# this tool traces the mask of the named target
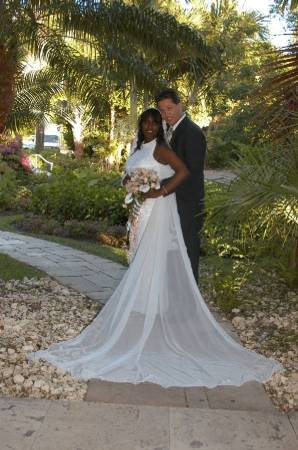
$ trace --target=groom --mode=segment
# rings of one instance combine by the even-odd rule
[[[156,96],[156,102],[163,119],[167,125],[166,134],[167,140],[170,146],[186,165],[190,173],[188,179],[177,188],[176,193],[178,211],[180,218],[183,235],[195,279],[198,283],[199,250],[200,246],[200,240],[199,233],[203,224],[204,196],[204,161],[206,150],[206,139],[200,127],[193,122],[186,114],[178,94],[174,89],[165,89]]]

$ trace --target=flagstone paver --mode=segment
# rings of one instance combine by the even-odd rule
[[[297,442],[287,416],[279,415],[275,415],[266,412],[250,411],[210,410],[204,409],[198,410],[194,409],[170,408],[170,434],[171,450],[188,450],[192,449],[211,450],[297,450]]]
[[[149,383],[145,383],[134,385],[127,383],[116,383],[94,379],[89,381],[86,401],[104,403],[111,403],[143,405],[168,406],[198,408],[246,411],[262,411],[280,414],[279,412],[273,405],[261,384],[256,382],[249,382],[245,383],[241,386],[221,386],[213,388],[197,387],[193,387],[183,388],[173,387],[165,389],[155,384]]]
[[[215,409],[243,410],[252,411],[262,411],[277,412],[270,399],[263,388],[262,384],[253,381],[251,382],[247,382],[240,386],[218,386],[212,389],[206,388],[206,394],[210,408]]]
[[[48,401],[44,400],[0,398],[0,450],[191,450],[195,449],[206,450],[297,450],[297,442],[294,431],[287,415],[258,411],[234,411],[218,409],[191,408],[168,406],[159,406],[93,403],[72,401]]]

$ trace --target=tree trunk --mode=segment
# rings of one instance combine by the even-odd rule
[[[81,159],[83,156],[83,154],[84,146],[82,141],[77,141],[75,138],[74,143],[74,150],[75,156],[77,159]]]
[[[82,116],[83,114],[80,108],[76,106],[74,113],[75,118],[71,124],[73,132],[74,142],[74,151],[75,157],[79,159],[83,157],[83,152],[84,148],[83,141],[83,120]]]
[[[43,123],[41,123],[36,127],[35,140],[35,150],[37,153],[41,153],[44,149],[44,134],[45,128]]]
[[[113,105],[114,104],[111,104],[110,111],[110,128],[109,139],[109,143],[111,144],[115,137],[115,109]]]
[[[136,84],[135,77],[131,77],[130,88],[130,120],[131,130],[134,131],[136,130],[137,118],[137,88]]]
[[[7,118],[11,110],[14,98],[14,87],[16,72],[16,66],[15,59],[12,54],[5,49],[3,45],[0,45],[0,133],[3,133],[6,125]]]

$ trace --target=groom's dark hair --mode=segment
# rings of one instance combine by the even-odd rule
[[[166,88],[168,89],[164,89],[158,93],[155,97],[155,101],[157,105],[161,100],[167,99],[171,99],[173,102],[173,103],[177,104],[181,102],[181,100],[177,91],[171,88]]]

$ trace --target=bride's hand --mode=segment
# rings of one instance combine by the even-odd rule
[[[144,197],[145,199],[152,198],[157,198],[161,196],[162,194],[162,193],[161,189],[150,189],[146,194],[145,192]]]

